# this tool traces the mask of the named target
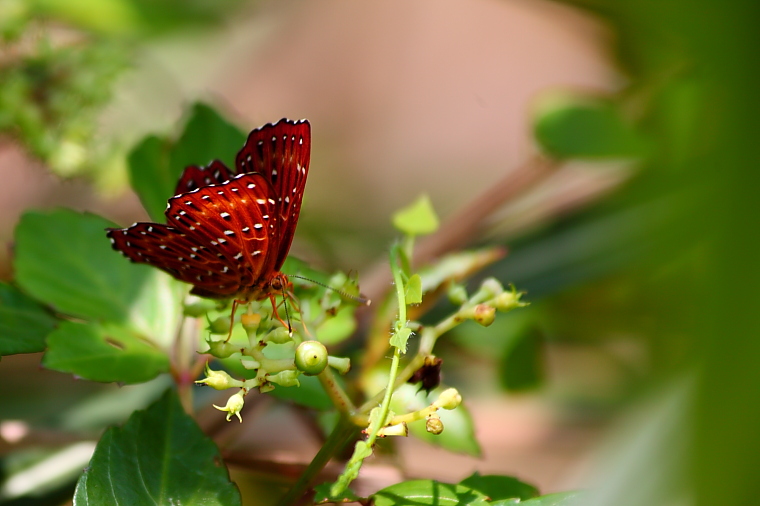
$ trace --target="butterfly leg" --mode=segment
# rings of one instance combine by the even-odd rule
[[[234,324],[234,318],[237,307],[238,306],[240,302],[236,299],[233,300],[233,301],[230,319],[230,323],[228,336],[225,342],[229,342],[229,341],[231,337]]]

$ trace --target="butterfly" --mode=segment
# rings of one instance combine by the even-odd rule
[[[193,285],[192,294],[209,298],[234,299],[234,304],[271,298],[276,315],[275,294],[284,294],[289,285],[287,277],[280,270],[288,254],[296,229],[310,162],[311,134],[309,121],[284,120],[252,130],[245,144],[236,157],[234,171],[217,159],[205,166],[190,166],[185,169],[177,185],[174,196],[167,201],[166,224],[152,223],[136,223],[129,227],[106,229],[113,248],[134,262],[147,264],[159,268],[179,280]]]

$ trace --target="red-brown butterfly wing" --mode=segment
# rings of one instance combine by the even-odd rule
[[[195,243],[212,249],[228,269],[238,273],[241,287],[251,287],[269,279],[275,270],[276,250],[273,246],[280,232],[280,221],[275,211],[276,207],[271,185],[260,173],[238,174],[223,184],[204,187],[186,194],[179,195],[170,199],[166,210],[167,224],[192,239]],[[214,290],[213,284],[206,289]]]
[[[126,229],[111,229],[108,233],[114,247],[134,262],[150,264],[163,270],[181,280],[195,285],[193,293],[204,296],[219,297],[235,296],[271,277],[276,259],[276,250],[271,247],[279,231],[279,219],[275,212],[273,188],[261,174],[241,174],[222,184],[208,186],[170,198],[166,212],[167,226],[140,222]]]
[[[214,160],[206,166],[201,167],[194,165],[186,167],[181,176],[175,189],[174,195],[178,195],[190,192],[196,189],[214,184],[221,184],[231,179],[234,173],[219,160]]]
[[[274,192],[274,197],[280,222],[279,232],[276,238],[276,257],[273,270],[279,271],[288,254],[296,229],[310,162],[311,135],[310,124],[307,120],[294,121],[283,119],[275,124],[268,124],[251,132],[244,147],[237,155],[235,168],[239,173],[254,172],[261,174],[270,182]]]
[[[231,297],[240,291],[240,277],[237,272],[227,269],[224,261],[217,257],[213,249],[195,243],[185,235],[173,228],[154,223],[136,223],[130,227],[123,229],[109,229],[107,235],[111,240],[113,248],[121,252],[133,262],[147,264],[163,270],[181,281],[200,286],[210,285],[214,287],[213,292],[207,292],[202,295],[216,297]]]

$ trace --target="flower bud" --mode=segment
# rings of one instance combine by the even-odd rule
[[[217,304],[213,300],[193,297],[194,300],[190,301],[183,306],[183,314],[186,316],[195,317],[199,317],[214,309]]]
[[[468,296],[466,288],[462,284],[456,283],[452,283],[449,287],[447,294],[449,301],[453,304],[458,306],[464,304],[467,300]]]
[[[443,423],[437,415],[432,415],[426,419],[426,431],[431,434],[438,435],[442,433],[444,428]]]
[[[483,281],[481,285],[480,290],[487,292],[492,297],[498,296],[500,294],[505,291],[502,285],[496,278],[490,277]]]
[[[243,381],[233,379],[227,372],[220,370],[212,370],[207,363],[205,371],[206,377],[205,379],[195,381],[196,384],[207,385],[217,390],[222,390],[234,387],[243,387]]]
[[[394,436],[399,436],[408,437],[408,428],[406,423],[403,422],[398,424],[386,426],[379,429],[378,434],[379,437]]]
[[[231,343],[224,341],[219,341],[207,340],[206,342],[209,348],[205,353],[213,355],[214,357],[222,359],[227,358],[233,354],[240,351],[240,346],[235,345]]]
[[[462,398],[458,391],[454,388],[448,388],[440,394],[438,398],[433,405],[436,407],[448,410],[452,410],[459,406],[462,402]]]
[[[523,292],[518,292],[513,288],[512,290],[503,292],[494,298],[491,303],[494,307],[500,311],[507,311],[519,307],[523,307],[529,304],[520,301]]]
[[[348,373],[351,367],[350,359],[346,357],[340,357],[328,356],[328,365],[333,368],[337,370],[339,374],[344,375]]]
[[[328,354],[327,350],[323,344],[317,341],[303,341],[297,348],[295,352],[295,364],[298,369],[308,376],[320,374],[327,366],[328,362]]]
[[[290,387],[292,386],[299,387],[300,385],[298,378],[301,372],[297,370],[283,370],[276,374],[272,375],[267,375],[266,379],[270,382],[275,383],[281,386],[286,387]]]
[[[229,398],[225,407],[221,407],[213,405],[218,410],[227,412],[226,420],[230,421],[232,415],[237,416],[241,424],[242,422],[242,418],[240,412],[244,405],[244,396],[246,392],[245,389],[241,389],[240,391]]]
[[[247,333],[255,332],[258,328],[261,321],[261,315],[257,313],[246,313],[241,315],[241,322],[243,327]]]
[[[215,334],[228,334],[230,330],[230,318],[221,316],[213,320],[209,320],[208,329],[210,333]]]
[[[284,344],[292,341],[292,336],[290,332],[287,328],[283,327],[277,327],[270,332],[265,336],[263,340],[269,342],[276,344]]]
[[[496,310],[493,306],[485,304],[478,304],[474,309],[474,313],[473,320],[479,324],[485,327],[489,326],[494,322]]]

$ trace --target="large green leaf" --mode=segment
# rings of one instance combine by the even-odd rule
[[[150,380],[169,369],[169,361],[167,355],[161,350],[142,339],[130,329],[113,324],[105,324],[64,322],[47,337],[48,349],[43,358],[43,365],[48,368],[63,372],[68,372],[89,380],[104,382],[139,383]]]
[[[0,283],[0,356],[22,353],[31,353],[43,351],[45,346],[45,338],[53,329],[56,323],[56,319],[40,305],[35,301],[22,293],[14,287],[4,283]]]
[[[489,504],[485,495],[466,486],[449,484],[431,480],[414,480],[400,483],[387,487],[377,492],[373,496],[375,506],[421,506],[425,505],[436,506],[485,506]]]
[[[616,104],[610,101],[588,97],[576,97],[553,95],[546,98],[541,102],[536,115],[534,129],[536,138],[544,150],[556,158],[617,158],[638,157],[645,153],[646,144],[642,137],[624,117]]]
[[[169,151],[171,147],[169,141],[153,135],[144,138],[132,149],[127,158],[131,185],[139,197],[144,207],[152,219],[163,222],[166,203],[176,184],[180,174],[181,168],[171,167],[169,160]]]
[[[184,168],[189,165],[205,165],[214,159],[219,159],[229,167],[233,167],[235,156],[244,144],[246,138],[242,131],[227,121],[212,108],[203,104],[194,104],[183,132],[176,142],[154,136],[147,137],[133,149],[129,156],[129,170],[131,183],[149,214],[154,220],[163,221],[167,200],[174,195],[175,187]]]
[[[538,496],[538,489],[513,477],[508,476],[490,475],[480,475],[478,471],[459,483],[482,493],[492,501],[507,499],[511,499],[526,500]]]
[[[581,500],[584,494],[582,492],[570,491],[550,494],[518,503],[521,505],[528,506],[579,506],[585,503]]]
[[[500,385],[507,390],[514,391],[522,391],[532,389],[540,386],[544,378],[543,337],[539,329],[535,327],[527,328],[518,338],[507,342],[502,354],[499,366]]]
[[[186,415],[173,392],[169,390],[162,398],[145,410],[135,412],[122,428],[114,427],[108,429],[98,444],[89,465],[79,480],[74,498],[74,505],[135,504],[171,504],[187,506],[200,505],[208,506],[217,505],[232,506],[241,504],[240,494],[223,464],[217,447],[202,432],[193,419]]]
[[[169,345],[180,317],[179,303],[186,290],[185,285],[173,280],[167,275],[151,267],[132,263],[111,248],[104,229],[114,224],[98,216],[65,210],[47,212],[30,212],[24,215],[16,229],[16,246],[15,265],[17,282],[26,292],[60,312],[83,319],[129,323],[131,327],[158,343]]]
[[[112,250],[105,235],[105,228],[113,226],[111,222],[92,214],[82,214],[68,210],[56,210],[45,212],[32,211],[23,215],[15,231],[16,244],[14,266],[18,285],[35,298],[50,305],[57,311],[85,319],[126,320],[129,315],[131,303],[139,293],[151,271],[149,267],[132,265],[120,255]]]

